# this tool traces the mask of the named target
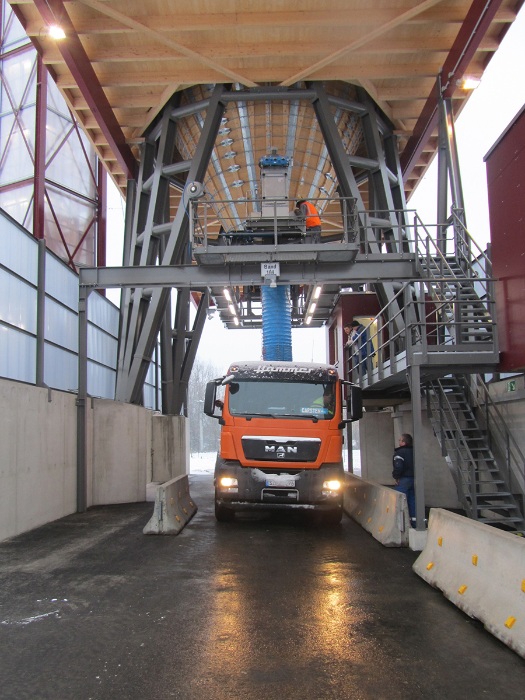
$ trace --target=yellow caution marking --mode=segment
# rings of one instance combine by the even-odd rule
[[[525,579],[523,579],[521,583],[521,591],[525,593]]]
[[[439,546],[441,547],[443,543],[443,539],[442,537],[438,537],[437,541],[438,545]]]
[[[370,523],[372,519],[370,516],[367,521],[367,523]]]
[[[458,593],[461,595],[463,595],[466,591],[468,587],[466,585],[462,585],[458,590]]]
[[[427,570],[431,570],[433,568],[434,564],[433,562],[429,562],[426,567]]]
[[[477,566],[478,562],[478,555],[472,555],[472,564],[475,566]]]
[[[380,526],[379,528],[379,532],[382,532],[384,528],[384,526]]]
[[[509,629],[511,629],[515,623],[516,622],[516,618],[512,616],[509,616],[505,622],[505,626]]]
[[[175,517],[177,521],[178,522],[182,521],[181,520],[180,516],[176,515]]]
[[[183,508],[183,511],[186,515],[188,511],[187,512],[186,508]]]

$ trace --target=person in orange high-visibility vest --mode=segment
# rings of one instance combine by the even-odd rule
[[[315,206],[310,202],[306,200],[299,200],[296,202],[295,215],[305,218],[307,242],[319,243],[321,236],[321,220]]]

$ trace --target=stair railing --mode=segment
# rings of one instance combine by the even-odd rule
[[[438,416],[439,432],[436,432],[437,437],[445,443],[441,445],[452,466],[451,472],[456,484],[461,501],[469,517],[477,519],[477,501],[476,480],[477,462],[465,438],[462,426],[450,401],[439,380],[435,380],[429,383],[433,391],[428,394],[429,406],[434,408]]]
[[[471,377],[471,381],[466,381],[469,401],[473,407],[477,407],[480,417],[484,422],[484,427],[487,432],[491,449],[502,458],[498,461],[513,493],[519,493],[523,497],[525,493],[525,456],[520,448],[499,408],[491,397],[489,389],[482,376],[478,374]]]

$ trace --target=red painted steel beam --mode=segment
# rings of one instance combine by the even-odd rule
[[[40,55],[37,53],[37,75],[36,98],[35,141],[34,170],[33,224],[33,236],[40,240],[44,239],[45,205],[46,143],[47,101],[47,72]]]
[[[106,267],[107,225],[107,184],[106,173],[102,165],[100,159],[98,162],[97,185],[98,196],[96,242],[96,267]]]
[[[441,73],[442,93],[444,98],[451,98],[457,87],[456,82],[462,78],[468,66],[490,26],[498,9],[502,5],[502,0],[474,0],[443,66]],[[437,125],[438,119],[439,81],[438,78],[426,102],[409,140],[400,158],[404,183],[409,178],[433,132]]]
[[[87,104],[118,162],[125,174],[127,179],[134,179],[137,171],[137,163],[130,148],[126,142],[124,135],[95,73],[88,57],[63,4],[62,0],[34,0],[35,6],[47,25],[56,24],[62,27],[67,37],[56,42],[63,59],[71,73]]]

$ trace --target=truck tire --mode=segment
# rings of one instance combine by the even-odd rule
[[[234,511],[223,506],[216,501],[215,502],[215,517],[218,522],[232,522],[236,516]]]
[[[339,525],[341,522],[343,513],[342,508],[338,508],[338,509],[325,512],[323,515],[323,520],[326,525],[335,526]]]

